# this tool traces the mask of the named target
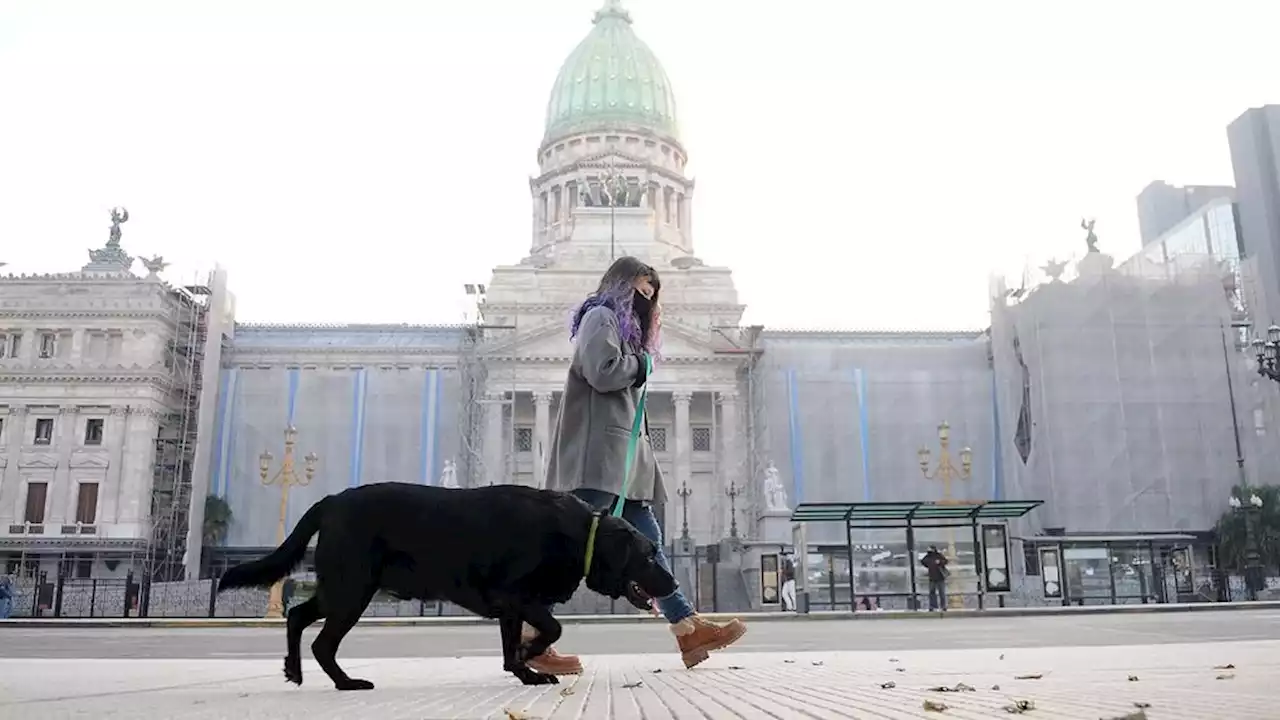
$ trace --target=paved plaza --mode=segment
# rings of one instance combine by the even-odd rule
[[[1280,612],[1246,612],[947,621],[756,623],[739,650],[721,653],[691,672],[683,669],[659,626],[570,626],[563,648],[583,653],[588,673],[555,686],[527,688],[502,671],[492,628],[356,628],[342,657],[348,672],[378,684],[370,693],[337,693],[305,651],[306,684],[299,689],[286,684],[280,673],[282,629],[175,630],[0,628],[0,718],[344,718],[523,718],[542,720],[557,718],[983,718],[1019,715],[1039,719],[1132,717],[1205,719],[1277,718],[1275,687],[1280,686]],[[41,634],[48,640],[49,653],[39,654]],[[924,709],[927,702],[946,705],[941,712]],[[69,650],[78,643],[85,657],[71,657]],[[233,642],[211,641],[217,632]]]

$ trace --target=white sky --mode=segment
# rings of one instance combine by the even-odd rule
[[[698,185],[693,212],[696,250],[708,262],[732,266],[748,321],[777,326],[908,329],[986,326],[988,273],[1082,254],[1081,215],[1097,216],[1101,248],[1121,259],[1139,247],[1134,196],[1152,179],[1201,184],[1232,183],[1225,126],[1246,108],[1280,100],[1279,2],[1144,0],[871,2],[862,0],[626,0],[638,33],[660,57],[676,89],[680,129]],[[600,0],[302,0],[82,0],[0,0],[0,258],[16,273],[75,271],[106,238],[110,206],[129,207],[123,245],[135,255],[165,255],[170,280],[187,283],[216,262],[228,267],[242,322],[458,322],[462,281],[487,281],[490,267],[520,260],[531,242],[529,189],[548,94],[559,64],[586,33]]]

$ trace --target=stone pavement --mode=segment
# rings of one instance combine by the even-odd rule
[[[1026,700],[1035,704],[1025,715],[1033,720],[1144,717],[1154,720],[1280,718],[1280,640],[1151,646],[811,653],[722,653],[693,671],[685,671],[674,654],[588,657],[588,674],[558,686],[525,687],[500,670],[499,658],[352,660],[344,663],[350,674],[377,682],[378,689],[362,693],[338,693],[310,659],[305,662],[306,683],[301,689],[285,685],[276,659],[173,660],[0,660],[0,718],[182,718],[186,720],[296,718],[310,720],[477,718],[516,719],[601,718],[879,718],[986,718],[1011,716],[1004,708]],[[930,687],[968,685],[973,691],[937,693]],[[942,713],[924,710],[926,700],[947,705]]]

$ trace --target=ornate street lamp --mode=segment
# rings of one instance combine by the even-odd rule
[[[270,467],[274,458],[268,450],[259,455],[261,481],[264,486],[279,484],[281,489],[277,537],[277,544],[283,544],[286,537],[287,511],[289,491],[292,486],[308,486],[314,477],[318,456],[313,451],[304,457],[305,466],[304,477],[299,477],[295,471],[294,455],[297,433],[296,427],[290,426],[285,429],[285,447],[280,469],[274,476],[270,476]],[[279,580],[271,587],[266,618],[277,619],[283,617],[283,580]]]
[[[1262,528],[1258,527],[1264,500],[1255,493],[1250,493],[1247,504],[1235,495],[1230,496],[1228,502],[1233,511],[1243,518],[1245,525],[1245,582],[1249,600],[1257,600],[1257,593],[1262,583],[1261,555],[1258,537]]]
[[[1280,326],[1272,324],[1268,329],[1266,341],[1256,336],[1252,342],[1257,364],[1257,374],[1280,383]]]
[[[931,453],[927,447],[921,447],[917,452],[920,468],[923,476],[928,480],[938,479],[942,482],[942,504],[955,504],[952,494],[952,479],[968,480],[972,476],[972,449],[966,446],[960,450],[960,468],[955,467],[950,451],[950,427],[948,422],[944,421],[938,427],[939,456],[937,466],[931,471]],[[948,541],[947,558],[951,563],[956,563],[957,555],[953,527],[946,528]],[[948,604],[953,608],[963,607],[963,597],[958,593],[949,593]],[[974,553],[978,553],[978,548],[974,547]]]
[[[692,494],[692,490],[688,487],[686,482],[682,482],[681,486],[677,491],[677,495],[681,498],[682,504],[682,526],[681,535],[682,539],[687,541],[690,538],[688,520],[688,497]]]
[[[725,491],[730,500],[731,523],[730,530],[730,537],[734,539],[738,539],[738,527],[736,517],[737,512],[736,503],[736,498],[742,494],[742,489],[732,483]]]

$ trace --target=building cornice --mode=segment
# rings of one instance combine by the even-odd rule
[[[45,368],[8,368],[0,367],[0,383],[38,384],[42,385],[59,384],[137,384],[146,383],[158,387],[166,387],[174,382],[168,372],[162,369],[152,369],[135,366],[131,368],[78,368],[66,366]]]
[[[867,341],[922,340],[975,340],[983,338],[990,332],[986,329],[960,330],[841,330],[809,329],[766,329],[759,334],[762,339],[775,338],[788,338],[843,339]]]
[[[468,324],[375,324],[333,324],[311,323],[264,323],[238,322],[235,327],[237,331],[253,331],[257,330],[284,331],[316,330],[350,332],[356,333],[379,332],[410,333],[429,332],[459,332],[476,327]]]

